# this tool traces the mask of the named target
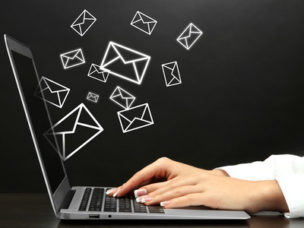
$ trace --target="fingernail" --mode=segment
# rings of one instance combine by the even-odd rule
[[[106,191],[107,196],[108,195],[110,194],[116,190],[118,189],[116,188],[112,188]]]
[[[143,188],[142,189],[138,189],[134,190],[134,195],[136,198],[140,196],[146,195],[147,194],[147,190]]]
[[[139,202],[142,203],[148,202],[152,200],[154,198],[147,196],[141,196],[143,197],[139,197]]]
[[[160,206],[164,207],[165,206],[169,205],[170,201],[162,201],[164,202],[160,202]]]
[[[118,189],[113,195],[114,199],[120,191],[120,189]]]

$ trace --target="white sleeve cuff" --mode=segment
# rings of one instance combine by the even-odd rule
[[[254,181],[263,180],[273,180],[274,178],[274,173],[272,169],[273,168],[268,166],[264,163],[266,162],[257,161],[257,162],[241,164],[237,165],[220,167],[216,169],[221,169],[225,171],[229,174],[230,177],[241,179]]]
[[[276,178],[279,184],[289,208],[289,213],[284,213],[285,217],[290,218],[304,217],[304,174],[300,174],[302,175],[291,175],[279,177]]]

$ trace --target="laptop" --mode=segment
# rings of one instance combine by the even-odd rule
[[[39,78],[34,60],[33,55],[29,47],[6,35],[4,35],[5,42],[10,62],[24,110],[44,179],[52,208],[57,218],[64,220],[245,220],[251,217],[244,211],[220,210],[214,210],[203,207],[191,207],[175,209],[165,209],[159,206],[146,206],[137,202],[132,195],[121,198],[108,197],[105,193],[109,187],[81,186],[71,187],[64,164],[61,158],[47,142],[43,135],[46,129],[49,129],[52,124],[46,103],[41,99],[37,99],[34,94],[39,84]]]

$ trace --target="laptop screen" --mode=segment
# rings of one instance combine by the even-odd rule
[[[50,145],[46,139],[43,134],[48,130],[51,126],[48,116],[48,111],[42,99],[40,99],[34,94],[37,94],[37,88],[39,92],[39,85],[38,78],[35,71],[33,60],[30,58],[13,51],[12,52],[12,57],[15,64],[15,69],[18,76],[23,93],[24,97],[28,110],[34,132],[36,136],[36,139],[41,156],[52,193],[55,191],[64,178],[65,176],[64,170],[61,162],[60,157],[54,149]],[[19,151],[19,153],[29,153],[29,151]]]

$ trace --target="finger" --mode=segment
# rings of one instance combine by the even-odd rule
[[[116,193],[116,196],[119,197],[124,195],[141,185],[142,183],[146,183],[150,180],[154,178],[164,178],[168,176],[170,164],[172,162],[170,159],[166,158],[161,158],[152,163],[133,175],[127,182],[120,187],[119,188],[119,192]]]
[[[151,205],[158,204],[161,202],[166,201],[186,195],[196,193],[201,193],[201,191],[198,186],[190,185],[185,185],[187,186],[183,186],[172,189],[169,191],[163,193],[163,194],[155,196],[154,198],[148,196],[147,195],[148,199],[147,201],[145,197],[146,196],[140,197],[143,198],[138,201],[145,203],[147,205]]]
[[[165,185],[161,186],[157,189],[149,194],[151,197],[155,197],[159,195],[161,195],[167,192],[169,192],[173,189],[183,186],[186,186],[193,185],[197,184],[197,180],[194,176],[193,178],[186,178],[188,179],[182,178],[176,178],[171,180]]]
[[[205,198],[204,194],[200,193],[194,193],[190,194],[175,198],[168,201],[164,201],[159,204],[165,208],[175,208],[191,206],[196,206],[203,205],[204,199]]]

